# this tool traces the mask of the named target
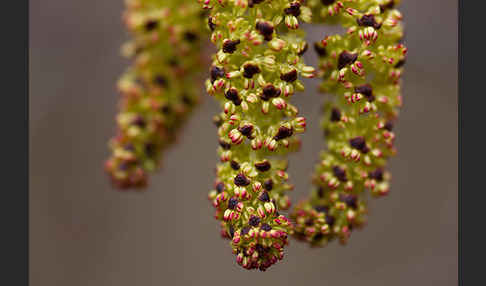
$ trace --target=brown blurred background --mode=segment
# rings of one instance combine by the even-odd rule
[[[404,81],[404,106],[397,129],[399,155],[391,160],[393,177],[391,193],[388,197],[372,201],[368,227],[352,235],[349,245],[343,247],[335,243],[323,249],[312,249],[295,241],[288,247],[285,259],[264,273],[247,271],[236,265],[227,242],[219,238],[219,224],[212,218],[213,210],[206,198],[213,181],[217,142],[216,131],[209,118],[218,111],[217,104],[208,96],[185,127],[179,144],[166,153],[163,170],[151,178],[151,185],[146,193],[120,193],[112,190],[102,170],[102,163],[108,155],[107,141],[114,131],[117,95],[114,84],[128,63],[119,55],[119,47],[128,38],[119,16],[123,8],[123,0],[37,0],[30,3],[30,248],[30,277],[32,286],[61,286],[240,285],[395,285],[457,285],[457,188],[457,2],[452,0],[404,0],[400,8],[405,17],[409,54]],[[316,91],[317,81],[307,80],[307,93],[296,95],[294,100],[308,118],[309,128],[303,138],[303,150],[291,157],[289,173],[297,189],[291,194],[294,202],[310,190],[309,178],[323,143],[318,125],[321,96]],[[313,26],[309,31],[309,40],[314,41],[324,36],[326,28]],[[309,63],[316,60],[310,51],[306,56]]]

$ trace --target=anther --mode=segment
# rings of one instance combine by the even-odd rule
[[[287,73],[283,74],[281,74],[280,79],[287,82],[293,82],[298,79],[297,78],[298,75],[296,70],[295,69]]]
[[[230,160],[230,165],[233,170],[239,170],[240,168],[240,166],[236,161],[232,160],[231,162]]]
[[[250,180],[243,174],[239,173],[234,179],[234,184],[237,186],[246,186],[250,184]]]
[[[332,122],[336,122],[341,120],[341,114],[340,110],[336,108],[332,108],[331,112],[331,116],[330,119]]]
[[[255,27],[264,38],[265,40],[269,41],[273,38],[272,37],[274,31],[274,27],[270,23],[262,21],[260,21],[256,23],[256,27]]]
[[[279,140],[287,138],[293,135],[293,129],[285,126],[280,126],[277,133],[274,137],[274,139],[278,141]]]
[[[272,179],[267,179],[269,180],[266,180],[263,184],[264,189],[268,191],[271,191],[273,188],[274,184]]]
[[[370,14],[365,14],[367,15],[363,15],[361,18],[357,19],[357,22],[359,26],[367,26],[372,27],[376,29],[379,29],[381,26],[381,24],[377,23],[375,19],[374,15]]]
[[[246,64],[245,66],[244,64],[244,69],[243,76],[246,78],[252,78],[253,76],[254,75],[261,72],[260,68],[256,65],[250,64]]]
[[[145,30],[147,31],[151,31],[157,28],[158,26],[158,21],[154,20],[150,20],[145,23]]]
[[[339,55],[338,62],[338,69],[341,69],[348,65],[353,63],[357,60],[358,56],[358,54],[356,53],[352,53],[345,51],[344,51]]]
[[[264,191],[263,191],[261,195],[257,198],[261,201],[264,202],[269,202],[270,200],[270,196],[269,198],[268,192]]]
[[[276,97],[280,95],[281,91],[280,89],[276,89],[272,84],[268,84],[263,88],[263,92],[261,96],[262,100],[267,101],[271,98]]]
[[[220,182],[216,185],[216,190],[218,193],[222,193],[224,191],[225,187],[224,188],[224,183]]]
[[[336,178],[338,178],[338,180],[342,182],[346,182],[347,181],[346,172],[344,169],[338,166],[335,166],[331,169],[333,169],[333,173]]]
[[[325,57],[327,54],[326,48],[321,44],[323,43],[317,42],[314,43],[314,48],[317,54],[322,57]]]
[[[265,231],[269,231],[272,230],[271,226],[265,223],[263,223],[260,228]],[[258,252],[258,249],[257,250]]]
[[[266,160],[264,160],[264,161],[256,163],[254,165],[257,170],[261,172],[265,172],[269,170],[270,170],[271,166],[270,162],[269,162]]]
[[[373,95],[373,91],[371,85],[367,84],[363,84],[354,88],[354,91],[357,93],[363,94],[367,99],[369,102],[373,102],[375,99],[375,97]]]
[[[377,181],[383,181],[383,169],[379,168],[377,168],[377,169],[369,173],[369,177],[376,180]]]
[[[225,94],[225,98],[232,101],[236,106],[239,106],[241,103],[242,102],[238,95],[238,91],[234,88],[230,88]]]
[[[321,3],[324,5],[329,5],[333,4],[336,0],[321,0]]]
[[[238,200],[235,198],[230,198],[228,202],[228,208],[234,210],[238,203]]]
[[[235,40],[228,40],[228,39],[223,42],[223,52],[231,54],[235,52],[237,48],[237,45],[240,44],[240,40],[239,39]]]
[[[298,2],[292,2],[294,3],[290,3],[290,7],[289,8],[285,8],[284,11],[287,14],[292,15],[296,17],[298,17],[301,13],[300,7],[300,3]]]
[[[218,79],[225,76],[225,73],[224,68],[220,68],[216,66],[212,66],[210,72],[211,82],[213,83]]]
[[[258,216],[256,216],[252,215],[249,220],[249,222],[248,222],[250,226],[257,227],[259,224],[261,220]]]

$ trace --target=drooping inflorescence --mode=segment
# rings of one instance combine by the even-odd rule
[[[147,173],[153,171],[159,164],[162,151],[173,142],[182,124],[199,100],[200,86],[195,84],[200,76],[203,53],[201,52],[206,33],[205,25],[206,17],[198,4],[193,0],[127,0],[124,21],[134,39],[123,47],[123,52],[133,60],[133,64],[118,81],[118,88],[121,94],[120,109],[116,119],[118,127],[116,136],[110,140],[111,156],[106,162],[105,167],[115,186],[122,189],[146,187],[147,181]]]
[[[325,116],[323,126],[326,136],[327,150],[321,154],[321,160],[317,166],[313,178],[314,189],[309,199],[299,203],[293,211],[291,217],[295,222],[295,236],[310,243],[314,246],[321,246],[332,240],[337,239],[344,244],[349,238],[351,231],[364,225],[367,211],[366,196],[365,190],[369,190],[373,196],[383,196],[389,192],[390,174],[385,169],[388,158],[396,153],[393,144],[395,136],[392,130],[402,102],[400,92],[400,79],[407,49],[400,43],[403,33],[401,22],[402,16],[394,7],[400,2],[396,0],[309,0],[308,4],[314,12],[314,17],[326,23],[340,23],[346,30],[345,34],[327,36],[313,46],[320,57],[319,76],[323,78],[322,91],[336,95],[334,100],[324,106]]]
[[[304,65],[301,55],[308,49],[303,34],[299,29],[299,21],[309,22],[311,10],[302,5],[301,1],[279,0],[198,0],[201,5],[210,12],[207,23],[212,32],[211,39],[218,49],[209,71],[210,77],[206,83],[207,92],[220,102],[224,112],[214,118],[218,129],[220,163],[217,167],[217,177],[214,190],[210,191],[209,198],[216,209],[215,218],[221,221],[223,237],[228,237],[237,262],[245,268],[265,270],[283,257],[283,249],[292,230],[290,221],[278,211],[290,207],[290,202],[285,192],[293,188],[288,182],[286,154],[300,147],[300,141],[295,135],[305,130],[305,118],[297,117],[298,109],[289,102],[289,98],[297,91],[302,91],[304,87],[298,76],[313,77],[314,68]]]

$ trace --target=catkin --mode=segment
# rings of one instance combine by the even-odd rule
[[[133,39],[123,47],[124,54],[133,60],[133,64],[119,80],[118,86],[121,96],[119,111],[116,118],[117,124],[117,134],[110,141],[111,157],[106,161],[105,168],[115,186],[121,189],[134,188],[142,188],[147,185],[148,173],[154,171],[160,163],[162,152],[175,141],[182,125],[199,101],[201,68],[203,55],[202,48],[207,32],[205,28],[206,16],[194,0],[128,0],[123,18],[127,28],[131,33]]]
[[[212,33],[210,38],[218,50],[214,55],[209,78],[206,83],[207,92],[220,102],[223,112],[215,117],[215,122],[218,127],[219,147],[218,152],[221,162],[217,167],[217,177],[214,190],[210,191],[209,198],[216,209],[215,218],[221,221],[222,235],[230,239],[230,243],[238,264],[247,269],[257,269],[264,270],[283,258],[283,250],[292,231],[290,221],[278,211],[290,207],[290,200],[285,193],[293,188],[288,181],[286,155],[300,146],[300,142],[296,134],[305,131],[305,118],[299,117],[297,108],[288,101],[296,91],[302,91],[304,87],[298,76],[313,77],[315,68],[305,65],[301,56],[307,49],[304,34],[299,28],[299,21],[310,22],[311,11],[299,1],[279,0],[198,0],[205,9],[209,10],[208,25]]]
[[[367,212],[366,189],[374,196],[383,196],[389,192],[390,173],[386,169],[387,159],[396,153],[394,146],[395,133],[392,131],[402,102],[400,91],[400,79],[407,50],[400,42],[403,36],[403,29],[401,23],[402,15],[394,7],[400,2],[396,0],[349,0],[343,1],[309,0],[307,4],[313,10],[315,21],[342,25],[346,30],[345,34],[327,36],[320,42],[315,43],[314,47],[320,58],[318,76],[323,79],[321,90],[326,93],[334,94],[334,100],[324,105],[325,117],[322,124],[325,133],[327,148],[322,154],[313,177],[314,188],[309,198],[299,203],[290,216],[295,223],[294,236],[316,246],[321,246],[337,238],[343,244],[347,242],[353,230],[365,225]]]

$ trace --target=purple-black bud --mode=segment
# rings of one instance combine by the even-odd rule
[[[333,226],[335,222],[335,220],[334,216],[333,216],[326,214],[325,219],[326,223],[330,226]]]
[[[301,13],[300,7],[300,3],[298,2],[292,2],[294,3],[290,3],[290,7],[289,8],[285,8],[284,11],[287,14],[292,15],[296,17],[298,17]]]
[[[395,68],[401,68],[406,62],[405,58],[404,58],[400,60],[395,64]]]
[[[260,22],[257,22],[255,27],[264,38],[265,40],[270,41],[272,38],[272,34],[273,36],[274,29],[273,25],[267,22],[263,21],[258,21]]]
[[[213,21],[213,17],[209,17],[208,20],[208,26],[212,32],[213,30],[214,32],[214,30],[216,26],[216,25]]]
[[[210,72],[211,83],[218,79],[225,76],[225,73],[224,68],[221,68],[216,66],[212,66]]]
[[[268,191],[270,191],[274,188],[273,187],[274,184],[272,179],[267,179],[269,180],[266,180],[263,184],[264,189]]]
[[[331,169],[333,169],[333,173],[336,178],[338,178],[338,180],[342,182],[346,182],[347,181],[346,172],[344,169],[338,166],[335,166]]]
[[[234,184],[237,186],[248,186],[250,184],[250,180],[243,174],[239,173],[234,179]]]
[[[219,141],[219,145],[225,150],[229,150],[231,148],[231,144],[224,141],[220,139]]]
[[[233,170],[239,170],[240,168],[240,166],[236,161],[232,160],[231,162],[230,160],[230,165]]]
[[[339,200],[345,203],[346,203],[347,206],[353,208],[353,209],[357,209],[358,206],[357,201],[357,197],[356,195],[348,194],[340,194],[339,196]]]
[[[261,220],[258,216],[256,216],[252,215],[249,220],[249,222],[248,222],[250,226],[257,227],[259,224]]]
[[[324,5],[329,5],[333,4],[336,0],[321,0],[321,3]]]
[[[137,126],[141,128],[144,128],[146,126],[146,122],[144,118],[143,117],[139,115],[140,116],[138,116],[134,119],[132,123]]]
[[[224,185],[224,183],[220,182],[216,185],[216,191],[219,193],[223,192],[225,188]]]
[[[236,106],[239,106],[241,103],[242,102],[238,95],[238,91],[234,88],[230,88],[225,94],[225,98],[232,101]]]
[[[338,62],[338,69],[341,69],[348,65],[353,63],[357,60],[358,56],[358,54],[356,53],[352,53],[345,51],[344,51],[339,55]]]
[[[272,230],[271,226],[265,223],[263,223],[260,228],[265,231],[269,231]]]
[[[394,125],[393,121],[390,120],[386,122],[384,126],[384,127],[386,130],[391,132],[393,129]]]
[[[262,100],[267,101],[271,98],[276,97],[277,97],[280,95],[281,91],[280,89],[275,88],[275,86],[271,84],[267,84],[263,89],[263,91],[261,97]]]
[[[152,143],[146,143],[144,147],[145,151],[145,153],[148,155],[146,156],[153,157],[155,155],[156,151],[156,145]]]
[[[364,15],[360,18],[357,19],[357,24],[360,26],[367,26],[372,27],[376,29],[379,29],[381,26],[381,24],[377,23],[375,18],[374,15],[370,14],[365,14],[367,15]]]
[[[380,5],[380,12],[382,13],[386,11],[388,9],[393,9],[395,5],[395,4],[394,0],[390,0],[387,4]]]
[[[238,39],[236,40],[225,40],[223,43],[223,52],[231,54],[235,52],[237,48],[237,45],[240,44],[240,40]]]
[[[251,125],[243,125],[238,128],[238,131],[243,135],[249,138],[250,138],[253,130],[253,126]]]
[[[329,207],[321,205],[317,205],[319,206],[315,206],[314,209],[318,212],[323,213],[327,213],[329,209]]]
[[[383,169],[379,168],[377,168],[377,169],[369,173],[369,177],[376,180],[377,181],[383,181]]]
[[[157,28],[159,23],[157,22],[159,21],[153,20],[148,20],[145,24],[145,30],[147,31],[151,31]]]
[[[184,39],[187,41],[192,43],[198,40],[199,39],[198,35],[193,32],[189,31],[188,31],[184,33]]]
[[[351,146],[352,147],[359,150],[364,153],[368,152],[366,150],[370,151],[369,150],[366,145],[366,143],[364,137],[360,136],[358,136],[349,140],[349,142]]]
[[[300,56],[304,55],[307,50],[308,50],[308,46],[307,42],[305,42],[303,47],[298,53],[299,57]]]
[[[321,44],[323,43],[317,42],[314,43],[314,48],[317,54],[321,57],[325,57],[327,54],[326,48]]]
[[[260,68],[256,65],[250,64],[246,64],[245,66],[244,64],[244,69],[243,76],[246,78],[252,78],[253,76],[254,75],[261,72]]]
[[[341,120],[341,114],[340,110],[336,108],[332,108],[331,112],[331,116],[330,119],[332,122],[336,122]]]
[[[295,69],[287,73],[283,74],[281,74],[280,79],[287,82],[295,82],[293,81],[297,80],[298,75],[296,70]]]
[[[258,4],[263,2],[265,0],[248,0],[248,5],[251,9],[254,5],[254,4]]]
[[[261,195],[257,198],[261,201],[264,202],[269,202],[270,200],[270,196],[269,198],[268,192],[264,191],[263,191]]]
[[[168,85],[168,81],[167,80],[164,76],[160,75],[157,75],[154,79],[154,83],[160,86],[165,87]]]
[[[234,210],[238,203],[238,200],[235,198],[230,198],[228,201],[228,208]]]
[[[271,166],[270,162],[266,160],[264,160],[264,161],[256,163],[254,165],[257,170],[261,172],[265,172],[269,170],[270,170]]]
[[[375,99],[375,97],[373,95],[373,91],[371,85],[367,84],[363,84],[354,88],[354,91],[357,93],[363,94],[367,99],[369,102],[373,102]]]
[[[240,235],[243,235],[241,236],[248,234],[251,229],[250,227],[246,226],[247,227],[243,227],[240,233]]]
[[[289,137],[293,135],[293,129],[285,126],[281,126],[278,130],[277,134],[274,137],[275,140],[281,140]]]

